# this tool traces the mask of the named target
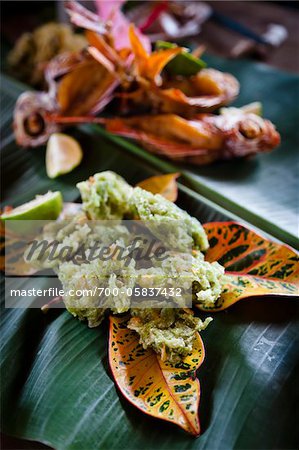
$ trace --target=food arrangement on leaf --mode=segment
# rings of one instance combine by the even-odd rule
[[[49,219],[58,218],[42,228],[41,237],[49,242],[54,240],[58,244],[54,256],[67,246],[76,252],[84,242],[86,248],[91,250],[95,241],[108,242],[115,237],[113,228],[104,228],[98,220],[117,221],[117,242],[121,242],[126,249],[130,248],[132,238],[126,227],[126,219],[146,223],[153,235],[161,239],[161,225],[174,223],[173,232],[163,238],[179,248],[181,243],[189,242],[191,246],[190,252],[169,251],[166,261],[158,262],[152,259],[147,267],[140,267],[137,260],[131,258],[129,266],[113,258],[104,264],[100,258],[93,261],[54,258],[32,259],[29,267],[24,264],[24,250],[18,241],[17,247],[21,257],[18,267],[15,236],[6,235],[6,264],[13,273],[32,273],[46,268],[54,270],[63,287],[65,294],[62,300],[70,313],[91,327],[100,326],[108,313],[110,322],[109,353],[110,365],[116,384],[127,399],[146,414],[174,423],[193,435],[198,435],[200,431],[198,412],[200,389],[196,373],[204,359],[204,347],[199,333],[207,327],[212,319],[208,317],[203,320],[196,314],[196,310],[214,312],[225,309],[244,298],[269,295],[294,296],[298,294],[299,265],[296,253],[289,247],[269,241],[250,230],[235,222],[209,223],[202,226],[199,221],[158,193],[176,199],[175,174],[151,178],[140,183],[146,190],[138,186],[132,187],[123,178],[112,172],[102,172],[77,185],[81,194],[82,204],[65,204],[64,209],[55,199],[55,215],[50,214]],[[175,300],[172,308],[169,303],[159,308],[149,307],[151,297],[145,297],[143,307],[133,306],[131,294],[124,295],[123,289],[153,289],[156,280],[172,289],[179,276],[188,280],[192,289],[192,309],[183,307]],[[21,207],[22,214],[37,216],[58,193],[40,197],[35,201]],[[105,295],[104,303],[100,303],[100,297],[75,294],[83,289],[108,288],[109,296]],[[20,208],[9,210],[2,216],[2,220],[17,219]],[[90,221],[95,221],[95,226],[91,228]],[[43,309],[51,307],[49,303]]]
[[[18,99],[14,115],[14,125],[16,140],[21,145],[34,147],[46,142],[51,134],[68,125],[84,123],[98,123],[106,127],[108,131],[137,140],[147,149],[171,159],[202,165],[221,159],[230,159],[270,151],[280,143],[280,136],[271,122],[261,117],[259,108],[223,108],[221,114],[215,114],[216,110],[232,102],[239,94],[239,84],[233,75],[207,67],[200,57],[201,50],[190,53],[188,49],[166,42],[158,41],[152,51],[148,38],[122,17],[122,35],[117,34],[118,27],[75,2],[67,2],[67,11],[73,24],[85,29],[88,46],[83,50],[59,55],[48,64],[44,75],[49,87],[47,92],[25,92]],[[110,13],[121,15],[119,10]]]

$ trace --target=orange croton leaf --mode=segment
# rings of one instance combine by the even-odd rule
[[[197,435],[201,432],[198,415],[198,408],[200,397],[200,386],[196,375],[196,371],[202,363],[204,358],[204,346],[199,334],[197,334],[192,353],[185,358],[181,363],[175,365],[165,362],[151,349],[144,349],[139,342],[137,333],[127,328],[128,317],[122,317],[110,316],[109,351],[109,361],[113,376],[118,387],[122,393],[132,404],[145,413],[153,417],[174,423],[193,435]]]
[[[180,173],[174,173],[170,174],[155,176],[146,179],[137,184],[137,186],[154,194],[159,194],[161,195],[170,201],[175,202],[177,198],[178,194],[178,188],[176,180],[180,175]]]
[[[270,241],[251,230],[235,222],[216,222],[204,224],[204,227],[211,245],[206,254],[206,260],[211,262],[217,261],[226,268],[227,281],[221,296],[215,307],[206,308],[201,305],[197,305],[201,310],[219,311],[227,308],[238,301],[245,298],[269,295],[292,296],[299,296],[299,263],[298,254],[291,248],[286,245]]]

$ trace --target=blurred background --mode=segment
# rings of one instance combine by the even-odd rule
[[[195,46],[203,45],[208,53],[231,58],[241,58],[245,57],[263,61],[272,66],[292,72],[299,72],[299,57],[293,57],[297,54],[298,40],[299,2],[229,1],[186,2],[164,1],[129,1],[124,4],[125,12],[143,31],[151,36],[152,40],[161,39],[184,42]],[[30,75],[30,65],[33,53],[39,51],[40,61],[48,59],[69,44],[69,38],[64,31],[53,28],[46,28],[34,39],[27,34],[41,25],[51,22],[67,22],[67,18],[63,10],[63,1],[1,1],[1,41],[2,69],[25,82],[34,85],[39,85],[39,79],[34,80]],[[11,49],[22,35],[15,52],[6,59]],[[94,8],[94,1],[85,1],[84,3],[90,10]],[[83,41],[78,38],[77,45],[84,45]]]

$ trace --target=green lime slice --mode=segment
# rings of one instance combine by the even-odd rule
[[[240,109],[247,113],[253,113],[262,117],[263,111],[262,103],[257,101],[258,102],[253,102],[242,107]]]
[[[74,138],[62,133],[55,133],[51,135],[48,141],[46,152],[46,169],[48,177],[53,179],[61,175],[66,174],[70,172],[79,165],[83,157],[83,153],[80,145]]]
[[[8,212],[1,215],[1,220],[7,221],[10,220],[54,220],[58,217],[62,210],[63,206],[63,200],[60,191],[52,192],[51,191],[43,195],[39,195],[33,200],[17,207]]]
[[[202,60],[194,56],[187,50],[179,54],[172,59],[164,68],[173,75],[190,76],[197,74],[202,68],[206,67],[206,63]],[[156,49],[159,50],[167,49],[176,47],[176,44],[170,42],[162,41],[156,41]]]

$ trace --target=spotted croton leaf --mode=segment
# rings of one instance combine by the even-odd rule
[[[20,276],[25,275],[29,276],[33,274],[37,271],[34,267],[25,261],[24,256],[25,251],[28,247],[28,240],[22,239],[17,235],[5,229],[4,223],[0,223],[0,270],[6,272],[6,274]]]
[[[226,268],[227,281],[223,292],[215,307],[207,308],[201,305],[197,307],[203,310],[219,311],[227,308],[238,301],[245,298],[269,295],[292,296],[299,296],[299,265],[298,254],[288,246],[270,241],[254,232],[235,222],[215,222],[205,224],[204,227],[210,243],[210,247],[206,254],[206,259],[211,262],[217,261]]]
[[[109,361],[113,376],[118,387],[122,393],[132,404],[145,413],[156,418],[171,422],[177,425],[193,435],[197,435],[201,432],[198,415],[198,408],[200,396],[200,386],[196,375],[196,371],[202,363],[204,358],[204,346],[199,334],[197,334],[192,354],[188,355],[183,361],[175,365],[165,362],[151,349],[144,349],[139,342],[137,333],[127,328],[128,317],[120,317],[110,316]]]
[[[151,177],[144,180],[138,183],[137,186],[141,187],[141,188],[153,193],[154,194],[159,194],[163,196],[170,201],[175,202],[177,198],[178,194],[178,188],[176,180],[180,175],[179,173],[173,173],[169,174],[161,175]]]

